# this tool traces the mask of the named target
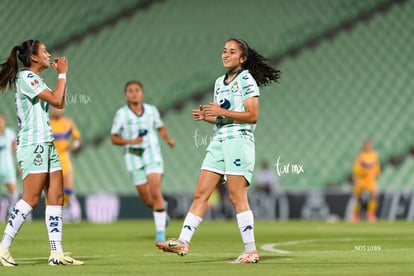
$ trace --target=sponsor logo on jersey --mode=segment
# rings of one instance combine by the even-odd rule
[[[220,107],[225,109],[229,109],[231,105],[230,101],[227,99],[221,99],[219,102]]]
[[[237,158],[239,159],[235,159],[233,163],[235,166],[240,167],[241,165],[241,159]]]

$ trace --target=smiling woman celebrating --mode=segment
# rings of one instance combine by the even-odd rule
[[[215,135],[207,149],[207,153],[202,164],[197,186],[194,193],[194,200],[184,221],[179,239],[170,239],[165,242],[157,243],[157,247],[166,252],[172,252],[182,256],[186,255],[189,250],[189,244],[194,233],[202,221],[208,205],[208,199],[223,176],[226,177],[230,199],[236,211],[238,225],[244,245],[244,252],[231,263],[258,263],[259,255],[256,250],[254,235],[254,218],[248,202],[247,189],[251,181],[255,162],[254,130],[258,120],[259,108],[259,91],[258,86],[264,86],[278,80],[281,72],[264,63],[264,58],[251,48],[244,40],[232,38],[226,42],[222,54],[222,62],[227,73],[216,80],[214,91],[214,101],[210,103],[192,111],[194,120],[199,121],[205,121],[215,124]]]
[[[0,246],[0,264],[4,266],[17,266],[9,251],[13,240],[19,231],[26,218],[38,204],[43,190],[45,191],[47,202],[45,213],[45,220],[49,238],[50,250],[49,265],[83,265],[82,261],[75,260],[62,250],[62,216],[63,194],[63,182],[61,165],[53,141],[53,135],[48,116],[48,104],[58,108],[63,108],[64,104],[66,85],[66,75],[68,68],[68,60],[64,57],[55,58],[52,67],[58,74],[57,86],[53,91],[49,89],[40,75],[42,71],[50,67],[50,54],[44,44],[37,40],[28,40],[13,48],[7,60],[1,65],[0,76],[0,90],[4,91],[7,87],[15,89],[15,96],[19,130],[17,141],[17,159],[22,170],[23,186],[23,196],[16,204],[12,210]],[[24,65],[19,71],[18,60]]]

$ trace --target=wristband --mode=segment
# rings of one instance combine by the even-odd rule
[[[58,79],[65,79],[66,81],[66,73],[62,73],[58,74]]]

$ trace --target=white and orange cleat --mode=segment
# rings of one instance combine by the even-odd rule
[[[252,251],[254,252],[246,253],[242,253],[238,258],[234,260],[229,262],[229,263],[234,264],[239,264],[254,263],[258,263],[259,261],[259,255],[257,251]]]
[[[188,254],[189,250],[189,246],[183,242],[177,239],[168,239],[167,241],[163,242],[157,242],[155,243],[156,247],[157,247],[165,252],[175,253],[181,256],[184,256]]]

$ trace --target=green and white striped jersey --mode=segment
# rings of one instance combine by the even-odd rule
[[[7,172],[11,171],[13,173],[17,172],[16,171],[15,166],[15,162],[13,156],[13,143],[16,139],[15,132],[11,129],[7,127],[6,127],[3,134],[1,135],[0,133],[0,174],[1,176],[1,172]]]
[[[37,97],[40,93],[46,89],[49,89],[42,78],[33,72],[28,70],[23,70],[18,73],[16,84],[16,88],[15,97],[19,130],[17,141],[17,146],[18,148],[29,145],[49,142],[53,142],[53,135],[48,114],[48,103],[42,100]]]
[[[111,134],[115,134],[126,140],[134,139],[139,136],[143,136],[143,142],[135,145],[125,145],[125,160],[128,171],[140,169],[146,165],[155,162],[162,162],[161,150],[159,144],[157,129],[164,125],[158,110],[155,106],[143,103],[143,113],[139,116],[127,105],[123,106],[117,111],[112,125]]]
[[[257,84],[253,77],[248,70],[242,70],[228,85],[224,82],[226,75],[224,75],[218,78],[215,83],[214,94],[214,102],[221,106],[223,108],[234,111],[241,112],[245,111],[244,105],[244,101],[249,98],[259,96],[260,94]],[[216,119],[215,134],[214,139],[225,139],[242,135],[248,135],[252,139],[254,139],[253,132],[255,128],[256,124],[253,124],[237,122],[219,115]]]

